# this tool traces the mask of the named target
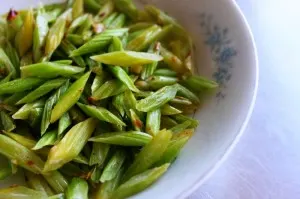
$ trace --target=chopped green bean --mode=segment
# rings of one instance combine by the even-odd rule
[[[46,40],[45,53],[47,57],[50,57],[52,54],[60,44],[63,38],[65,32],[66,20],[65,18],[61,17],[56,20],[56,21],[49,30]]]
[[[136,156],[134,161],[125,173],[124,176],[124,180],[128,180],[129,179],[133,176],[135,175],[143,172],[150,168],[152,165],[160,159],[167,148],[167,147],[172,136],[172,132],[165,130],[160,130],[153,138]]]
[[[89,165],[93,165],[97,164],[98,165],[102,165],[105,161],[108,155],[109,149],[110,149],[110,145],[107,144],[94,142],[92,152],[90,158]]]
[[[51,111],[53,107],[61,97],[67,90],[69,86],[69,80],[67,80],[51,97],[47,100],[44,107],[40,131],[41,129],[41,135],[43,135],[46,131],[50,124],[51,116]]]
[[[135,38],[128,43],[127,48],[129,50],[136,51],[140,51],[149,48],[149,47],[153,42],[157,41],[158,37],[159,37],[162,30],[160,26],[156,25],[153,25],[145,30]]]
[[[37,62],[41,59],[42,55],[42,47],[44,47],[46,40],[47,34],[49,29],[48,25],[48,21],[44,14],[41,10],[38,10],[37,17],[36,15],[36,20],[34,28],[33,37],[33,58],[35,62]]]
[[[57,79],[51,80],[43,84],[39,87],[18,101],[17,104],[31,103],[32,102],[45,95],[50,92],[54,89],[58,88],[59,87],[64,83],[66,82],[66,79],[60,78],[61,79]]]
[[[117,117],[112,113],[106,109],[101,107],[97,107],[88,105],[80,104],[82,103],[77,103],[77,104],[83,112],[84,112],[88,115],[92,117],[94,117],[100,120],[115,124],[125,126],[125,123],[123,122]]]
[[[99,135],[95,137],[90,138],[89,141],[116,145],[127,146],[143,146],[151,141],[152,138],[153,137],[148,134],[136,131],[130,131],[126,132],[122,132],[108,133],[104,133]]]
[[[15,123],[11,116],[7,113],[4,111],[0,111],[0,118],[1,124],[3,128],[3,130],[7,131],[11,131],[15,129],[16,127]]]
[[[119,150],[115,152],[115,153],[111,158],[105,167],[101,176],[100,181],[103,183],[107,181],[112,180],[116,177],[122,166],[124,162],[126,157],[126,153],[124,151],[120,150]]]
[[[76,198],[84,199],[88,199],[88,183],[84,180],[80,178],[73,178],[66,191],[66,199],[78,199]]]
[[[96,15],[96,20],[100,22],[101,22],[111,14],[114,10],[115,5],[114,4],[112,1],[113,0],[108,0],[101,8],[99,11],[97,17]]]
[[[153,89],[159,89],[165,86],[172,85],[176,84],[178,82],[178,78],[174,77],[160,76],[151,76],[150,78],[149,76],[148,82],[149,86]]]
[[[145,66],[144,67],[141,74],[141,78],[144,80],[151,76],[154,72],[158,64],[158,62],[154,62]],[[150,53],[158,54],[159,56],[160,43],[156,43],[153,45],[151,45],[148,51]]]
[[[0,91],[0,95],[7,94],[13,94],[17,92],[20,92],[32,89],[36,87],[42,83],[44,82],[44,80],[37,78],[26,78],[22,79],[18,79],[8,82],[1,84]]]
[[[9,59],[13,65],[16,71],[16,75],[19,76],[20,70],[20,59],[17,51],[9,41],[6,41],[6,44],[4,48],[6,54],[9,58]]]
[[[60,194],[54,195],[47,198],[48,199],[65,199],[64,194],[62,193]]]
[[[69,111],[70,116],[72,121],[76,122],[74,123],[79,123],[85,120],[86,118],[86,117],[77,106],[73,106]]]
[[[192,134],[193,130],[189,130],[188,132],[186,131],[185,130],[184,135],[178,138],[171,140],[166,150],[159,161],[155,164],[158,165],[162,165],[166,163],[172,163],[178,155],[179,154],[181,150],[188,141],[190,138]]]
[[[117,51],[113,52],[99,55],[93,56],[91,58],[99,62],[112,65],[127,66],[149,64],[153,62],[162,60],[162,57],[158,55],[149,53],[138,52],[130,51]]]
[[[90,72],[88,72],[70,86],[70,88],[63,94],[54,107],[51,114],[51,118],[50,122],[53,123],[56,121],[66,112],[77,102],[81,95],[84,89],[86,83],[90,75]]]
[[[61,46],[65,53],[67,53],[69,56],[72,51],[77,49],[72,43],[66,40],[64,40],[63,42],[62,40]],[[72,58],[76,64],[80,66],[81,67],[85,67],[86,65],[84,59],[80,56],[76,56],[72,57]]]
[[[94,198],[97,199],[108,199],[112,198],[112,196],[113,192],[117,189],[122,177],[123,173],[124,173],[124,169],[122,167],[118,172],[116,176],[116,177],[109,181],[107,181],[98,186],[96,191],[94,195]]]
[[[120,185],[117,189],[113,194],[112,198],[117,199],[124,199],[137,193],[142,191],[153,184],[154,182],[166,172],[170,164],[164,164],[164,165],[145,171],[144,172],[134,176],[124,183]]]
[[[16,161],[15,162],[16,164],[32,172],[37,173],[42,173],[44,165],[44,162],[33,152],[24,146],[15,141],[8,137],[0,134],[0,153],[9,158]]]
[[[84,71],[84,68],[74,66],[66,65],[54,62],[42,62],[40,63],[24,66],[21,69],[21,76],[24,77],[31,77],[50,78],[54,78],[58,76],[70,77],[76,74],[80,73]]]
[[[132,19],[134,20],[136,19],[138,15],[138,11],[135,5],[132,1],[133,0],[114,0],[115,5],[119,11],[123,12],[127,15]]]
[[[124,25],[126,21],[126,15],[122,13],[118,14],[118,16],[109,24],[108,28],[113,29],[118,28],[122,28]]]
[[[118,13],[116,12],[115,12],[111,14],[104,19],[102,23],[103,23],[104,26],[108,28],[109,26],[116,17],[117,17]]]
[[[53,147],[51,149],[46,163],[44,169],[44,171],[51,171],[59,168],[64,164],[70,161],[76,157],[80,152],[92,134],[95,128],[97,123],[94,119],[90,118],[74,126],[69,130],[61,141]]]
[[[144,124],[143,123],[139,117],[132,108],[131,110],[130,108],[130,116],[132,124],[132,125],[136,131],[140,131],[144,128]]]
[[[36,144],[32,149],[33,150],[38,150],[46,146],[53,145],[57,140],[57,131],[55,130],[51,130],[53,131],[49,131],[45,133],[42,137]]]
[[[0,198],[11,199],[42,199],[46,197],[44,192],[38,191],[24,187],[25,186],[15,186],[17,187],[13,187],[2,189],[0,189]]]
[[[84,156],[80,154],[78,156],[73,159],[73,161],[77,163],[82,164],[88,165],[89,163],[88,159]]]
[[[52,188],[56,193],[63,193],[67,187],[68,186],[68,182],[62,174],[58,171],[51,171],[53,172],[49,172],[45,174],[43,174],[43,175],[45,179]]]
[[[30,103],[26,104],[19,109],[12,117],[14,118],[12,119],[20,119],[25,120],[29,118],[31,110],[32,110],[36,108],[44,108],[42,107],[46,104],[45,103],[44,99],[40,99],[40,100]]]
[[[147,113],[146,126],[146,132],[152,135],[156,135],[159,131],[160,130],[161,116],[161,111],[160,109],[156,109],[152,111],[150,111]]]
[[[174,133],[178,133],[183,131],[188,128],[188,127],[192,125],[192,122],[190,121],[186,121],[184,122],[183,122],[171,128],[170,131],[172,131]]]
[[[191,128],[195,128],[199,125],[199,121],[196,120],[187,116],[180,114],[172,116],[174,119],[180,123],[182,123],[186,121],[190,121],[191,123],[192,124],[188,127]]]
[[[58,131],[58,136],[59,136],[64,133],[64,132],[72,123],[69,113],[65,113],[59,120]]]
[[[5,52],[1,47],[0,50],[0,64],[1,64],[0,68],[1,72],[0,75],[1,77],[5,77],[10,74],[13,76],[11,77],[16,77],[17,73],[15,68],[11,61]]]
[[[159,69],[158,69],[154,71],[154,75],[160,76],[175,77],[177,76],[177,73],[174,71],[170,69],[165,68],[161,68]]]
[[[72,9],[72,18],[75,19],[83,14],[84,10],[84,0],[74,0],[73,6]]]
[[[126,91],[127,87],[121,81],[117,80],[109,80],[111,81],[107,81],[100,87],[94,92],[91,98],[92,101],[95,101],[107,98],[113,96],[117,95]]]
[[[36,143],[36,141],[29,137],[28,137],[14,133],[9,132],[5,131],[4,132],[5,136],[6,135],[20,144],[24,146],[29,149],[33,149],[31,148],[34,147]]]
[[[182,111],[177,109],[177,108],[174,107],[168,104],[166,104],[162,106],[161,109],[161,114],[164,115],[174,115],[182,113]]]
[[[124,35],[128,30],[127,28],[119,28],[121,29],[116,29],[106,30],[98,35],[97,35],[92,39],[80,47],[76,50],[72,51],[71,55],[69,56],[77,56],[85,54],[93,53],[94,52],[98,52],[105,48],[111,41],[114,36],[119,37]]]
[[[41,192],[45,193],[46,196],[50,196],[54,195],[54,193],[49,186],[43,177],[40,175],[35,174],[28,171],[25,171],[25,175],[27,179],[27,183],[29,186],[31,188],[37,191],[41,191]]]
[[[167,103],[169,101],[174,98],[177,92],[177,88],[174,86],[166,86],[157,91],[152,95],[139,101],[138,102],[136,106],[137,110],[145,112],[148,112],[156,109]]]
[[[182,83],[192,90],[196,92],[202,92],[208,90],[213,90],[217,88],[218,86],[219,85],[215,82],[204,77],[198,76],[199,75],[194,75],[187,78],[187,79],[182,82]]]
[[[33,40],[34,22],[34,14],[32,9],[31,9],[27,11],[26,16],[24,20],[24,22],[20,30],[17,34],[15,39],[15,43],[19,53],[20,57],[22,57],[32,46]]]

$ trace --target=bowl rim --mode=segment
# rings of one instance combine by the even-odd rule
[[[248,108],[248,111],[243,122],[240,127],[237,135],[229,145],[223,154],[220,158],[213,166],[208,169],[206,174],[205,175],[198,178],[191,187],[187,188],[179,193],[175,198],[181,199],[182,198],[186,198],[196,191],[203,183],[209,179],[224,162],[229,156],[240,140],[246,129],[247,128],[254,109],[257,97],[259,80],[259,62],[257,50],[253,33],[247,20],[244,14],[238,4],[237,4],[236,0],[228,0],[229,3],[232,3],[233,6],[237,11],[241,17],[244,25],[250,37],[251,42],[253,50],[254,57],[255,63],[254,69],[255,71],[255,81],[252,99]]]

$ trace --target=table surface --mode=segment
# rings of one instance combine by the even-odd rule
[[[236,0],[246,17],[254,34],[258,50],[260,66],[260,75],[258,96],[253,114],[247,129],[242,138],[230,156],[211,178],[187,199],[300,199],[300,124],[300,86],[299,82],[300,68],[300,40],[300,13],[299,8],[300,4],[299,0]]]

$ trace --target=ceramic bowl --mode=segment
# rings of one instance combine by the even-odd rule
[[[195,114],[195,118],[201,122],[193,137],[184,149],[179,157],[164,176],[160,180],[147,190],[133,197],[134,198],[151,199],[155,198],[164,199],[184,198],[190,194],[204,182],[223,161],[239,139],[246,126],[252,111],[256,95],[258,80],[258,68],[256,51],[253,38],[248,25],[244,17],[236,3],[232,0],[137,0],[141,5],[148,3],[156,5],[177,19],[190,33],[194,41],[198,73],[206,76],[217,81],[220,85],[220,89],[214,98],[199,111]],[[1,13],[7,12],[10,7],[17,9],[38,5],[39,2],[50,3],[54,0],[10,0],[8,1],[3,1],[0,8]],[[7,183],[15,183],[16,179],[9,179],[3,186]]]

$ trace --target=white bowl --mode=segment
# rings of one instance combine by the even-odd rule
[[[216,80],[221,86],[220,92],[200,111],[195,114],[195,118],[199,120],[200,124],[194,136],[183,150],[180,156],[162,178],[150,188],[132,198],[152,199],[155,197],[161,199],[165,199],[184,198],[190,194],[206,180],[221,163],[232,149],[239,139],[247,124],[253,108],[258,84],[258,62],[253,37],[245,18],[236,3],[232,0],[138,0],[142,4],[147,3],[154,4],[167,12],[178,20],[191,34],[194,40],[196,52],[195,53],[199,73]],[[9,8],[14,7],[15,9],[26,8],[37,5],[41,0],[9,0],[2,3],[0,9],[1,13],[7,12]],[[1,185],[3,186],[7,183],[15,183],[15,181],[10,179]],[[47,3],[55,2],[55,0],[43,0],[41,1]]]

